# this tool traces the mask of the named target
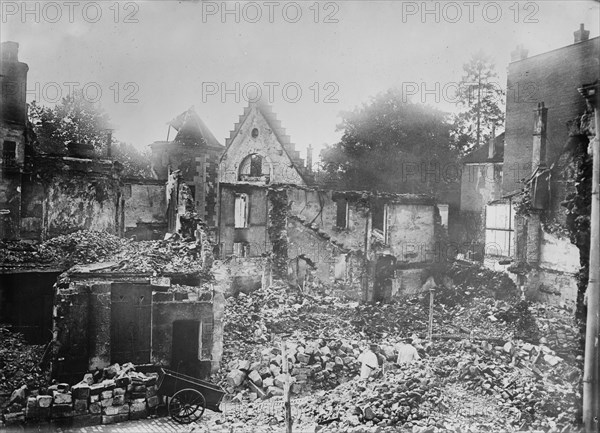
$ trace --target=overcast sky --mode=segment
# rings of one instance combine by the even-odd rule
[[[372,96],[391,87],[403,88],[417,94],[412,98],[449,110],[453,108],[443,95],[452,95],[452,84],[461,79],[462,65],[475,52],[482,49],[494,58],[503,87],[510,55],[518,43],[524,45],[532,56],[573,43],[573,33],[583,22],[593,38],[599,35],[599,9],[597,1],[549,1],[527,2],[500,1],[428,2],[426,11],[423,2],[382,1],[286,2],[236,2],[164,1],[139,2],[22,2],[2,1],[1,39],[20,43],[19,60],[29,64],[28,101],[35,99],[49,106],[72,87],[85,87],[89,99],[98,99],[97,90],[101,91],[100,102],[112,118],[116,138],[140,146],[166,139],[167,122],[192,105],[222,144],[247,104],[244,93],[259,84],[264,98],[272,94],[274,110],[300,151],[310,143],[317,147],[338,140],[339,113],[367,101]]]

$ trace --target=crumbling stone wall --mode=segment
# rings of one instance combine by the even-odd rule
[[[164,236],[167,226],[167,209],[166,186],[164,181],[158,180],[139,180],[135,181],[126,182],[123,188],[124,206],[124,233],[126,237],[136,235],[137,240],[150,239],[147,234],[143,235],[143,231],[159,230]]]
[[[269,206],[267,198],[267,189],[256,186],[250,185],[220,184],[219,225],[219,250],[223,256],[231,256],[234,252],[234,243],[245,243],[248,247],[247,256],[254,257],[269,254],[272,250],[271,242],[268,231],[269,217]],[[248,226],[244,228],[235,228],[235,197],[240,194],[246,194],[248,198]]]
[[[577,281],[580,268],[578,248],[567,238],[548,233],[542,229],[540,231],[538,267],[534,267],[527,273],[526,286],[527,296],[532,299],[546,302],[552,305],[562,304],[574,309],[577,298]]]
[[[216,260],[211,270],[216,280],[215,287],[216,291],[222,293],[226,296],[236,296],[241,292],[248,293],[260,287],[269,285],[271,270],[269,258],[263,257],[255,257],[239,258],[234,257],[223,260]]]
[[[288,198],[290,205],[290,213],[303,222],[312,226],[334,242],[350,250],[364,250],[365,233],[368,215],[366,208],[358,203],[355,197],[346,198],[344,194],[330,191],[289,187],[288,192]],[[336,227],[337,213],[337,200],[348,200],[348,228],[340,228]]]
[[[52,372],[54,377],[68,382],[90,370],[108,367],[113,361],[111,357],[111,336],[113,300],[111,298],[114,279],[109,274],[92,278],[70,274],[71,281],[65,280],[57,286],[53,322],[53,335]],[[173,322],[183,320],[201,321],[204,331],[198,334],[203,338],[199,347],[199,361],[204,361],[206,374],[219,366],[222,349],[222,321],[224,297],[220,296],[208,299],[200,298],[195,293],[159,286],[152,293],[150,331],[152,336],[150,352],[150,362],[159,365],[169,366],[172,358],[173,330]],[[149,278],[142,276],[132,276],[119,279],[119,285],[128,284],[150,284]],[[214,298],[218,304],[214,308]]]
[[[106,231],[113,234],[119,234],[119,203],[120,199],[118,183],[108,182],[101,180],[86,180],[82,178],[62,178],[57,180],[48,186],[46,199],[47,219],[47,236],[52,237],[79,230]]]
[[[434,262],[440,259],[439,254],[439,246],[436,245],[435,226],[435,207],[431,204],[408,204],[393,202],[388,204],[388,243],[394,255],[399,261],[407,263],[417,263]]]
[[[32,172],[23,183],[23,211],[24,233],[31,239],[43,239],[80,230],[90,230],[105,231],[118,235],[122,233],[122,194],[120,182],[120,164],[105,160],[96,160],[81,158],[40,156],[32,158]]]
[[[158,180],[167,181],[170,171],[180,170],[183,181],[193,188],[194,204],[201,218],[211,227],[216,225],[217,172],[218,168],[218,159],[223,149],[204,145],[192,145],[174,141],[170,142],[158,142],[151,145],[152,151],[152,168]]]
[[[340,298],[358,301],[362,299],[361,279],[365,271],[363,258],[335,244],[315,231],[307,227],[299,220],[295,218],[290,218],[287,227],[289,243],[288,254],[288,269],[290,280],[301,287],[314,287],[317,281],[324,285],[316,284],[317,288],[325,290],[328,295],[339,296]]]

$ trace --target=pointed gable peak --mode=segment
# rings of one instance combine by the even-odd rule
[[[193,105],[189,109],[179,115],[174,119],[168,123],[172,127],[177,131],[177,134],[174,141],[192,145],[204,145],[212,147],[222,147],[222,146],[196,112]]]
[[[277,116],[272,107],[265,98],[248,97],[248,105],[244,108],[244,112],[240,115],[238,120],[226,141],[226,149],[222,156],[222,159],[227,153],[227,151],[236,138],[241,132],[243,126],[253,111],[262,116],[265,120],[268,126],[272,131],[283,150],[288,156],[291,162],[301,176],[307,181],[308,174],[303,160],[291,140],[290,136],[286,134],[286,130],[281,126],[281,121],[277,119]]]

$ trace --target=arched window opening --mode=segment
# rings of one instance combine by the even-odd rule
[[[269,183],[269,166],[267,161],[261,156],[257,154],[251,154],[244,159],[240,165],[239,176],[239,181],[260,182]]]

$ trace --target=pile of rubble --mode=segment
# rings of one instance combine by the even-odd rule
[[[279,400],[282,393],[284,377],[281,373],[281,341],[287,342],[292,398],[307,398],[300,409],[306,417],[320,423],[332,431],[359,431],[372,425],[374,429],[395,429],[401,426],[422,431],[466,431],[478,421],[481,427],[499,431],[536,428],[553,429],[573,428],[580,400],[581,359],[576,325],[571,310],[522,301],[514,290],[497,298],[491,290],[471,287],[468,282],[491,277],[482,270],[474,277],[463,273],[464,282],[459,286],[440,288],[436,293],[434,308],[433,342],[424,344],[427,329],[429,294],[422,294],[395,304],[363,305],[301,291],[279,284],[227,299],[224,355],[225,367],[217,379],[237,401],[250,401],[248,413],[255,414],[262,399]],[[363,382],[357,379],[359,365],[357,358],[369,341],[378,343],[385,358],[383,377]],[[396,367],[393,345],[406,335],[415,335],[422,345],[418,347],[422,360],[411,366]],[[247,423],[264,422],[275,425],[282,422],[282,411],[267,416],[248,416]],[[460,401],[469,400],[479,413],[461,409]],[[496,283],[497,289],[505,288],[506,281],[498,276]]]
[[[28,423],[36,424],[48,422],[63,426],[81,426],[113,423],[144,418],[148,417],[160,403],[157,393],[157,373],[144,374],[136,371],[133,364],[129,363],[122,366],[115,364],[102,370],[86,374],[81,382],[71,387],[64,382],[37,389],[24,385],[13,392],[3,418],[6,426]]]
[[[411,365],[399,367],[390,364],[383,377],[365,382],[352,381],[324,394],[305,409],[314,412],[322,422],[330,421],[330,431],[343,431],[359,425],[374,426],[403,426],[418,431],[465,431],[472,424],[471,413],[453,413],[449,409],[457,406],[452,402],[457,384],[471,395],[479,396],[486,406],[480,407],[484,415],[503,415],[486,421],[488,430],[501,431],[520,429],[557,429],[572,428],[577,416],[577,403],[581,397],[578,390],[581,369],[566,363],[546,346],[520,342],[508,342],[501,346],[494,346],[486,342],[457,341],[436,341],[423,349],[423,359]]]
[[[12,332],[0,325],[0,394],[6,394],[25,383],[32,387],[37,387],[45,383],[47,379],[47,372],[41,366],[43,356],[45,348],[45,345],[30,345],[26,343],[24,338],[21,334]]]
[[[286,342],[286,348],[290,377],[291,393],[297,395],[309,390],[316,389],[332,388],[355,377],[358,373],[360,366],[357,359],[361,352],[359,344],[355,341],[350,343],[334,340],[327,342],[321,338],[317,340],[304,340],[297,342]],[[246,388],[250,390],[248,395],[251,401],[260,398],[266,398],[283,394],[285,376],[282,370],[282,351],[276,347],[262,349],[260,360],[252,362],[248,360],[234,360],[227,365],[229,372],[226,378],[226,390],[231,394]]]
[[[85,231],[78,231],[73,233],[56,237],[42,243],[34,245],[19,241],[3,242],[0,246],[0,262],[1,266],[46,265],[66,269],[72,266],[103,262],[111,264],[98,270],[106,272],[118,272],[159,273],[179,272],[183,273],[204,272],[211,266],[201,259],[207,254],[205,242],[197,242],[191,238],[182,239],[179,235],[168,235],[167,239],[155,241],[135,241],[118,237],[105,232]]]

